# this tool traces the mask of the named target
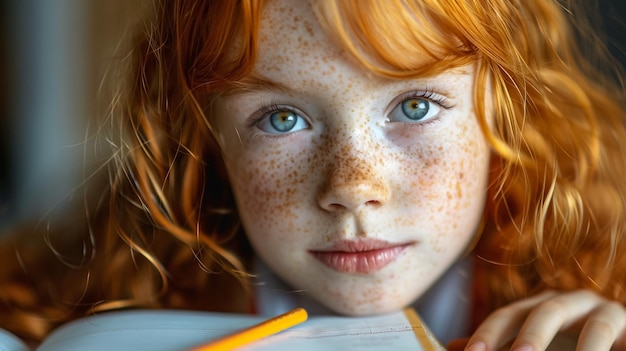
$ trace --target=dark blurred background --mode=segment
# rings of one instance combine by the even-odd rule
[[[100,111],[95,98],[98,94],[98,84],[112,59],[117,40],[132,20],[133,9],[143,0],[0,0],[0,228],[21,219],[44,213],[57,204],[63,206],[61,201],[82,178],[83,144],[87,119]],[[589,6],[599,8],[603,16],[597,27],[606,31],[609,50],[626,66],[626,0],[587,0]]]
[[[602,24],[602,28],[606,36],[607,45],[613,56],[621,62],[622,67],[626,68],[626,0],[598,0]]]
[[[87,123],[102,108],[96,98],[99,94],[99,84],[110,63],[119,58],[114,55],[118,40],[136,15],[134,8],[145,0],[0,0],[0,229],[18,220],[42,215],[55,207],[63,207],[67,197],[82,178],[84,140]]]

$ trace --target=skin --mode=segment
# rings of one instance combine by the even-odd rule
[[[567,292],[546,291],[536,296],[520,300],[496,311],[484,321],[469,340],[456,342],[453,347],[448,347],[449,351],[461,350],[476,351],[499,350],[530,351],[539,350],[559,351],[564,350],[591,351],[599,351],[603,350],[622,351],[626,350],[626,310],[623,305],[606,299],[590,291],[580,290]]]
[[[474,66],[453,68],[441,75],[405,80],[388,80],[365,71],[323,32],[307,3],[291,0],[278,0],[269,3],[262,16],[258,57],[252,77],[242,86],[216,99],[212,122],[222,149],[241,219],[248,237],[258,256],[284,281],[336,312],[354,315],[382,313],[399,309],[413,302],[463,253],[480,221],[485,199],[490,153],[476,121],[471,100]],[[626,308],[589,291],[547,292],[521,300],[494,312],[484,321],[470,338],[450,345],[450,350],[545,350],[558,333],[569,332],[578,351],[626,350]],[[357,242],[369,239],[377,239],[404,247],[387,266],[367,273],[338,272],[317,259],[311,252],[326,249],[340,241]],[[401,107],[411,93],[424,95],[431,108],[424,120],[412,121],[404,119]],[[278,132],[269,121],[272,115],[284,128],[291,117],[296,122],[288,132]]]
[[[296,289],[305,291],[320,303],[339,313],[354,315],[373,314],[397,310],[413,302],[460,256],[473,236],[482,214],[489,166],[489,150],[475,119],[472,102],[473,66],[459,67],[442,75],[411,80],[390,80],[368,73],[326,36],[309,7],[291,0],[270,2],[261,20],[258,58],[253,74],[257,79],[274,83],[259,85],[250,80],[245,89],[231,92],[217,100],[215,122],[241,218],[248,237],[259,257],[280,277]],[[354,241],[376,239],[406,246],[393,262],[381,269],[367,274],[338,272],[326,266],[311,254],[311,250],[325,250],[341,240]],[[276,110],[295,118],[289,109],[294,109],[300,116],[296,127],[281,135],[267,120],[273,112],[265,113],[261,106],[276,104]],[[429,96],[417,100],[430,105],[426,117],[418,121],[409,120],[402,111],[401,105],[411,93]]]

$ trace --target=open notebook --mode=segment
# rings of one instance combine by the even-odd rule
[[[109,350],[185,351],[195,346],[261,322],[265,318],[251,315],[228,314],[190,311],[156,310],[133,310],[127,311],[109,312],[88,317],[71,322],[57,329],[38,347],[36,351],[66,351],[79,350],[100,351]],[[434,338],[412,308],[407,310],[385,315],[361,317],[325,316],[311,316],[306,322],[242,348],[240,350],[339,350],[343,351],[352,350],[445,350]],[[2,349],[2,340],[0,337],[0,351],[24,350],[18,347]]]

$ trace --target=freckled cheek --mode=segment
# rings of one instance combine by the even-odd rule
[[[454,134],[446,142],[421,148],[404,159],[400,164],[397,174],[399,180],[406,179],[401,188],[400,203],[412,212],[408,215],[398,219],[396,223],[410,226],[416,223],[427,223],[431,226],[433,231],[439,232],[440,236],[457,235],[464,235],[467,227],[473,225],[477,213],[482,212],[482,204],[485,194],[485,184],[488,166],[488,151],[477,130],[476,138],[469,138],[467,134]]]
[[[486,183],[488,166],[487,149],[475,142],[469,141],[459,145],[459,157],[451,164],[445,197],[446,205],[438,215],[445,220],[436,222],[438,230],[441,234],[433,243],[434,250],[444,251],[451,246],[467,242],[472,238],[481,218],[486,194]]]
[[[240,213],[245,222],[253,223],[254,231],[265,231],[272,230],[274,234],[305,230],[298,219],[303,210],[301,206],[311,200],[306,195],[310,192],[311,180],[311,175],[306,171],[311,168],[301,159],[302,155],[291,154],[279,151],[262,157],[242,157],[231,171],[233,187],[237,200]],[[280,228],[279,232],[274,230]]]

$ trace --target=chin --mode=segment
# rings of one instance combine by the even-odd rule
[[[406,301],[406,303],[399,303],[399,301],[376,301],[364,303],[360,303],[354,300],[346,301],[339,301],[335,300],[333,301],[319,301],[325,306],[336,313],[348,316],[360,316],[384,314],[395,312],[403,309],[413,301]]]

